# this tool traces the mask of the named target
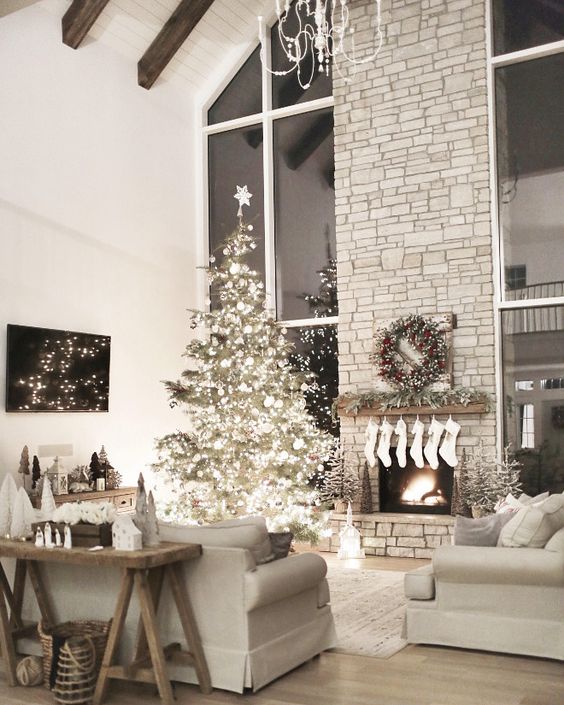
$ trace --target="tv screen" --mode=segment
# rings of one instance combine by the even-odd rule
[[[81,411],[108,412],[109,398],[110,336],[8,324],[7,329],[7,357],[6,412],[50,411],[59,412]]]

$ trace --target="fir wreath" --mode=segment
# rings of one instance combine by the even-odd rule
[[[399,319],[381,332],[378,338],[374,358],[382,378],[401,390],[419,392],[440,378],[446,370],[447,345],[437,323],[416,314]],[[405,340],[416,352],[418,359],[413,359],[400,348],[400,343]]]

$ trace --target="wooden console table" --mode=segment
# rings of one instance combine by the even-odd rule
[[[16,570],[13,591],[0,562],[0,647],[2,656],[6,662],[6,673],[9,685],[16,686],[16,639],[31,635],[36,625],[24,625],[21,616],[25,579],[28,572],[42,618],[49,625],[55,624],[52,610],[39,567],[39,563],[60,563],[119,568],[122,572],[122,580],[92,705],[102,704],[111,679],[129,680],[156,684],[164,705],[173,705],[172,687],[166,671],[166,658],[172,658],[195,668],[201,691],[211,693],[211,682],[196,623],[183,580],[182,562],[198,557],[201,553],[201,546],[196,544],[164,543],[157,547],[134,551],[118,551],[112,548],[94,551],[85,548],[55,549],[38,548],[33,543],[0,539],[0,557],[16,558]],[[189,651],[183,651],[180,644],[176,643],[163,647],[159,633],[156,615],[165,575],[169,581],[173,598],[180,618]],[[134,660],[129,666],[115,664],[117,649],[123,630],[134,587],[140,603],[140,616]]]
[[[57,507],[64,503],[75,502],[101,502],[105,501],[112,502],[115,506],[118,513],[134,512],[137,489],[137,487],[119,487],[119,488],[101,491],[89,491],[57,495],[53,496]],[[34,507],[39,509],[41,502],[40,496],[34,495],[31,499]]]

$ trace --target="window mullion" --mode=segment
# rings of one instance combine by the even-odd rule
[[[264,189],[264,226],[265,248],[265,282],[267,307],[276,311],[277,307],[276,292],[276,274],[274,228],[274,177],[273,162],[274,158],[273,151],[273,122],[271,117],[272,99],[272,76],[262,64],[262,97],[263,115],[262,119],[263,133],[263,167]],[[270,56],[271,49],[270,40],[271,42],[270,32],[266,32],[265,45],[266,56]]]

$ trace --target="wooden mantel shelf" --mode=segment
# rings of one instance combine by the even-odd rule
[[[446,405],[441,407],[421,406],[400,407],[388,408],[385,411],[378,407],[364,407],[355,412],[346,410],[343,406],[338,409],[338,416],[361,416],[365,417],[374,416],[382,417],[416,416],[426,416],[437,415],[435,416],[470,414],[482,414],[487,412],[487,405],[483,402],[472,402],[467,405],[459,404]]]

